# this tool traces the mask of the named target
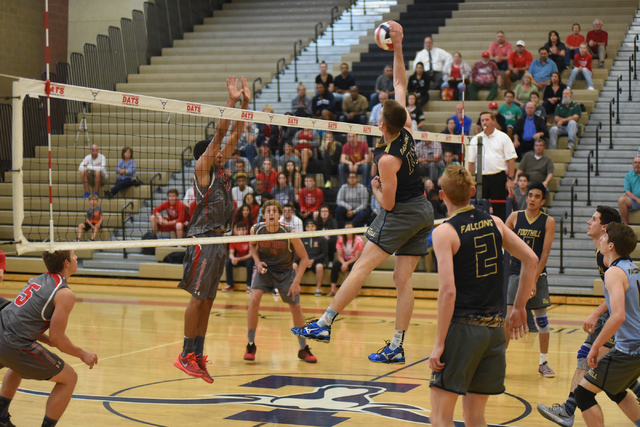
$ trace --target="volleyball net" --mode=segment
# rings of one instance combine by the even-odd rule
[[[46,250],[135,248],[235,242],[281,238],[339,235],[364,232],[376,213],[375,198],[367,187],[371,167],[338,170],[341,144],[347,145],[352,138],[370,148],[382,135],[377,127],[254,111],[133,94],[20,78],[13,82],[12,119],[12,169],[6,175],[3,193],[12,195],[12,211],[2,207],[3,227],[2,239],[15,241],[18,254]],[[198,239],[186,238],[191,204],[194,199],[192,179],[195,165],[193,149],[198,140],[211,139],[220,120],[243,121],[239,135],[226,134],[225,139],[238,137],[240,151],[228,161],[224,172],[236,200],[235,222],[251,223],[261,219],[258,207],[272,194],[279,202],[291,204],[293,215],[301,215],[313,194],[323,197],[332,217],[339,220],[339,229],[301,232],[300,223],[292,223],[297,233],[284,236],[231,236]],[[430,141],[442,144],[468,144],[467,137],[416,131],[413,135],[416,141]],[[306,187],[305,176],[314,178],[316,192],[300,193]],[[278,166],[285,172],[286,185],[280,186],[277,179]],[[265,174],[265,158],[271,159],[271,170]],[[354,221],[356,228],[344,229],[345,221]],[[340,194],[343,185],[359,189]],[[250,218],[243,214],[245,203],[251,208]],[[183,223],[182,230],[172,227],[172,221]],[[356,186],[350,181],[349,172],[355,173]],[[158,239],[145,239],[154,230]],[[52,119],[47,126],[47,112]],[[254,197],[245,198],[249,191]]]

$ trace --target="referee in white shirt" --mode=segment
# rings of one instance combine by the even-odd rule
[[[514,186],[515,160],[517,156],[514,146],[508,135],[495,129],[495,115],[489,112],[482,112],[481,117],[481,125],[484,130],[470,141],[468,152],[468,165],[469,171],[474,177],[477,158],[477,137],[483,137],[482,185],[482,198],[493,200],[506,200],[506,196],[513,192]],[[505,203],[493,204],[493,214],[505,221],[506,208]]]
[[[440,48],[433,47],[433,41],[431,37],[426,37],[424,41],[424,49],[418,52],[413,62],[413,70],[415,73],[416,64],[421,61],[424,65],[425,72],[429,77],[432,84],[431,89],[439,90],[443,82],[443,70],[447,62],[453,60],[452,55]]]

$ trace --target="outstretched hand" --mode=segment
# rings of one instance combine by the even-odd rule
[[[395,47],[397,43],[400,46],[403,40],[403,27],[398,23],[394,21],[389,21],[389,35],[392,42]]]
[[[247,81],[245,77],[241,77],[242,91],[241,91],[243,95],[243,106],[244,108],[248,107],[249,103],[251,99],[251,92],[248,85]]]
[[[237,79],[234,75],[230,75],[227,80],[227,89],[228,87],[229,98],[230,98],[235,101],[239,99],[242,93],[237,87],[237,83],[238,83]]]

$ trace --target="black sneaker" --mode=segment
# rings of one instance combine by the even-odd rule
[[[0,418],[0,427],[16,427],[10,420],[11,416],[9,415],[5,418]]]
[[[108,199],[114,198],[113,197],[113,195],[110,190],[105,189],[103,192],[104,193],[104,197]]]

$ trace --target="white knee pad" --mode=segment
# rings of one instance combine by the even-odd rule
[[[548,323],[547,312],[546,308],[536,310],[532,310],[534,315],[536,324],[538,327],[540,333],[549,333],[550,331],[549,325]]]

